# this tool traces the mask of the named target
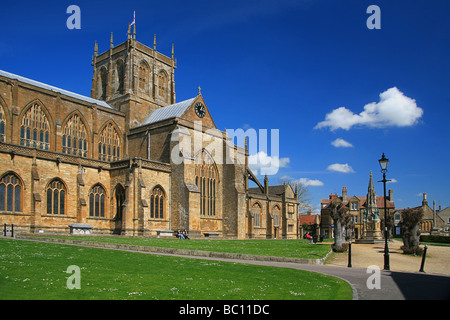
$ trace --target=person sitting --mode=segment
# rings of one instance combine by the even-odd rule
[[[308,231],[305,236],[306,238],[307,239],[311,241],[312,244],[313,242],[313,238],[309,233]]]
[[[190,237],[189,239],[187,231],[185,228],[182,234],[186,240],[187,239],[190,240]]]

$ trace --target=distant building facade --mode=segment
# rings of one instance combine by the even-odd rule
[[[450,217],[448,217],[450,212],[449,207],[441,211],[440,208],[436,209],[435,201],[433,201],[433,208],[430,207],[427,198],[427,193],[423,193],[422,205],[414,208],[422,208],[423,212],[423,217],[420,223],[419,228],[421,234],[439,234],[448,235],[450,224]],[[399,236],[401,235],[402,213],[403,209],[397,209],[392,213],[394,213],[395,235]]]
[[[321,210],[320,229],[321,235],[327,238],[333,237],[333,220],[331,216],[331,204],[339,202],[348,208],[352,223],[352,230],[346,230],[347,236],[357,240],[363,237],[367,230],[371,229],[368,223],[374,224],[379,223],[378,231],[384,224],[384,196],[376,196],[372,178],[372,173],[370,172],[368,191],[367,196],[348,196],[348,192],[347,187],[343,187],[341,196],[334,194],[330,194],[328,199],[321,199]],[[393,197],[393,190],[390,188],[386,197],[386,206],[389,214],[391,214],[395,208]]]

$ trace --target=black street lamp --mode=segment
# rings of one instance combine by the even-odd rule
[[[387,215],[386,189],[386,182],[390,181],[392,180],[386,180],[386,173],[388,165],[389,160],[386,158],[384,153],[383,152],[382,157],[382,158],[378,160],[381,168],[381,172],[383,173],[383,180],[377,182],[383,182],[384,190],[384,235],[385,239],[384,260],[384,270],[390,270],[389,254],[388,241]]]

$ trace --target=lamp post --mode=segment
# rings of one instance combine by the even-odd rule
[[[389,254],[388,241],[387,217],[387,212],[386,191],[386,182],[390,181],[392,180],[386,180],[386,174],[389,160],[386,158],[384,153],[383,152],[381,159],[378,160],[381,168],[381,172],[383,173],[383,180],[382,180],[378,182],[383,182],[384,190],[384,235],[385,239],[384,258],[384,270],[390,270]]]

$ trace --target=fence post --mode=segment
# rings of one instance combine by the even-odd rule
[[[11,224],[11,237],[14,237],[14,224]]]
[[[425,245],[422,258],[421,265],[419,272],[424,272],[424,267],[426,255],[427,249],[427,245]]]
[[[6,238],[7,229],[7,225],[8,224],[4,223],[4,226],[3,233]]]
[[[349,241],[348,252],[348,267],[350,268],[352,267],[351,256],[351,245],[352,245],[351,241]]]

